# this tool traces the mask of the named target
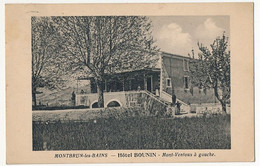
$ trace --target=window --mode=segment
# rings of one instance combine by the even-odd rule
[[[166,85],[167,87],[171,87],[171,78],[167,78],[166,81]]]
[[[183,61],[184,71],[189,71],[189,60],[185,59]]]
[[[185,89],[189,89],[189,77],[188,76],[184,76],[184,85]]]

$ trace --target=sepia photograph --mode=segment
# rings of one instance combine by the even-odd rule
[[[61,17],[57,16],[45,17],[31,17],[32,79],[32,107],[33,151],[52,150],[105,150],[150,149],[231,149],[230,114],[230,49],[229,16],[67,16]]]
[[[6,98],[6,163],[11,164],[49,164],[124,163],[160,163],[207,162],[249,162],[255,160],[254,119],[254,58],[253,3],[189,3],[125,4],[9,4],[5,6]]]

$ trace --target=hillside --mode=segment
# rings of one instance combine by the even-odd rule
[[[38,94],[37,97],[37,104],[41,103],[42,105],[55,106],[70,106],[73,104],[71,103],[72,91],[77,92],[77,88],[73,87],[67,87],[67,88],[59,90],[52,91],[45,89],[40,89],[39,91],[43,92],[42,94]],[[89,92],[89,85],[86,85],[78,87],[78,91],[84,90],[85,92]]]

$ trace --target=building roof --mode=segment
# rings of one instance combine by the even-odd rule
[[[165,52],[163,52],[162,50],[161,55],[164,56],[172,58],[176,58],[187,59],[191,59],[191,57],[184,56],[175,54],[173,54]]]
[[[137,73],[146,72],[150,72],[148,73],[155,72],[160,72],[160,68],[147,68],[143,69],[129,70],[125,70],[121,72],[111,73],[112,74],[106,73],[105,76],[121,75],[133,73],[139,72]],[[93,76],[84,77],[84,76],[82,77],[78,77],[78,80],[88,80],[94,78]]]

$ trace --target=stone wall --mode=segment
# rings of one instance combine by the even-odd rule
[[[76,106],[80,105],[89,106],[91,108],[94,103],[98,101],[98,94],[96,93],[85,93],[81,94],[76,94]],[[107,107],[107,106],[110,102],[115,101],[119,103],[121,107],[122,106],[125,106],[125,93],[127,92],[105,92],[104,95],[104,106]]]
[[[191,104],[190,107],[190,113],[205,114],[203,113],[210,114],[219,114],[223,113],[221,104],[217,103],[206,103],[204,104]],[[227,114],[230,114],[230,110],[231,110],[229,105],[227,105]]]

